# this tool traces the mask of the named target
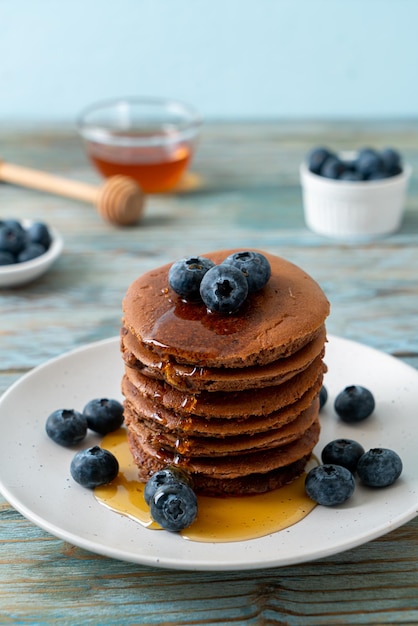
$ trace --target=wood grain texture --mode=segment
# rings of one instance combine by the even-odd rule
[[[54,225],[65,238],[65,252],[49,274],[28,286],[0,291],[0,394],[34,366],[73,348],[118,333],[121,313],[120,302],[128,284],[141,272],[184,255],[235,246],[257,247],[285,256],[308,270],[321,284],[333,305],[328,331],[367,344],[398,357],[418,368],[418,182],[415,174],[411,180],[404,222],[399,233],[373,243],[353,246],[322,238],[305,229],[297,167],[307,150],[320,143],[336,149],[392,145],[399,148],[418,172],[418,126],[409,122],[294,123],[215,125],[204,128],[193,168],[202,185],[190,192],[148,197],[144,221],[136,228],[115,228],[104,222],[93,208],[74,201],[8,185],[0,185],[0,217],[42,219]],[[344,624],[418,624],[418,518],[373,542],[327,559],[290,567],[250,572],[180,572],[142,567],[97,556],[58,540],[30,523],[0,499],[0,624],[218,624],[314,626]],[[35,131],[1,130],[2,159],[93,184],[101,182],[87,162],[78,139],[71,130],[59,129]]]

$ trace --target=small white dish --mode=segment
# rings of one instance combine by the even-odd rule
[[[367,181],[347,181],[330,179],[311,172],[305,162],[300,165],[300,175],[303,197],[305,221],[309,229],[321,235],[342,239],[353,240],[372,239],[388,235],[397,231],[400,227],[403,215],[407,185],[413,169],[406,163],[401,174],[386,179]],[[340,156],[349,157],[354,153],[342,152]]]
[[[0,266],[0,288],[5,288],[19,286],[33,281],[48,271],[49,269],[61,254],[63,247],[63,240],[61,236],[55,229],[48,225],[49,230],[52,238],[51,244],[48,250],[42,255],[32,260],[11,265]],[[28,220],[21,220],[23,226],[26,228],[32,223]]]
[[[253,540],[222,543],[188,541],[176,533],[151,531],[125,516],[116,513],[99,503],[90,490],[82,488],[71,479],[69,468],[75,450],[61,447],[49,439],[44,431],[47,415],[57,408],[82,408],[89,400],[102,394],[122,400],[120,386],[123,370],[118,337],[91,344],[56,358],[36,368],[13,385],[0,399],[0,490],[7,501],[24,516],[48,532],[79,547],[106,556],[149,566],[191,570],[243,570],[291,565],[329,556],[353,548],[387,533],[415,517],[418,509],[418,460],[414,438],[418,400],[418,372],[395,358],[366,346],[330,335],[326,350],[327,373],[325,383],[329,396],[321,415],[321,437],[314,454],[319,457],[325,444],[339,437],[357,439],[366,450],[375,447],[390,447],[400,455],[404,466],[402,475],[392,487],[373,490],[357,484],[355,493],[349,501],[338,507],[317,507],[303,520],[284,530]],[[368,420],[354,425],[346,424],[336,417],[332,406],[337,393],[349,384],[363,384],[375,394],[376,411]],[[101,441],[93,436],[85,447]]]

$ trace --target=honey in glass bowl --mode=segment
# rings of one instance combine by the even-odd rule
[[[127,99],[106,102],[89,107],[79,116],[78,129],[84,141],[87,154],[95,167],[104,176],[124,175],[133,178],[145,193],[157,193],[169,191],[178,185],[192,158],[201,122],[199,115],[190,107],[178,102],[156,99]]]

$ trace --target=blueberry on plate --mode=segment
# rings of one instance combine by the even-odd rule
[[[357,469],[358,476],[365,485],[371,487],[385,487],[391,485],[398,479],[402,472],[403,466],[402,462],[398,454],[392,450],[384,448],[374,448],[364,453],[360,458],[358,462]]]
[[[104,435],[116,430],[122,425],[124,420],[123,405],[119,402],[117,400],[105,398],[97,398],[89,401],[83,409],[83,414],[86,419],[88,427],[92,430],[100,434]]]
[[[17,256],[17,262],[20,263],[32,260],[41,256],[47,251],[44,246],[38,243],[30,243],[25,246]]]
[[[327,158],[334,155],[325,147],[316,147],[309,152],[307,159],[308,169],[315,174],[319,174]]]
[[[203,277],[209,269],[214,266],[214,262],[204,257],[195,256],[181,259],[172,264],[169,270],[168,276],[168,280],[171,287],[178,295],[186,300],[199,300],[199,295],[200,285]]]
[[[77,452],[71,461],[70,472],[73,479],[82,486],[91,489],[107,484],[116,478],[119,470],[119,465],[117,459],[111,452],[96,445],[90,448]]]
[[[248,285],[247,280],[242,272],[237,268],[231,265],[222,264],[213,266],[204,276],[200,286],[200,294],[203,301],[208,309],[213,312],[223,313],[227,314],[236,312],[246,300],[248,293]]]
[[[325,464],[312,468],[308,473],[305,480],[305,490],[308,496],[314,501],[321,505],[328,506],[335,506],[343,503],[352,496],[355,488],[355,482],[352,473],[346,468],[339,465],[331,464]]]
[[[266,285],[271,275],[271,267],[267,258],[260,253],[252,251],[245,251],[231,254],[223,262],[222,264],[231,265],[237,268],[243,273],[247,280],[249,294],[257,291]]]
[[[328,393],[327,388],[323,385],[320,390],[319,396],[320,410],[324,407],[328,399]]]
[[[49,415],[46,422],[46,431],[48,436],[55,442],[66,447],[70,447],[75,445],[83,440],[87,433],[87,421],[84,415],[73,409],[58,409]]]
[[[334,404],[335,411],[342,420],[348,423],[359,422],[370,416],[374,410],[375,406],[375,401],[372,393],[367,388],[357,385],[352,385],[347,387],[337,395]]]
[[[329,442],[323,449],[321,455],[322,462],[325,464],[333,464],[340,465],[346,468],[354,474],[356,470],[359,459],[363,455],[365,451],[362,445],[354,440],[341,438]]]
[[[197,514],[197,498],[190,486],[182,482],[171,482],[160,486],[156,491],[150,503],[150,511],[152,519],[160,525],[163,529],[170,531],[180,531],[190,526],[196,518]]]
[[[192,480],[189,474],[174,466],[168,466],[154,473],[149,479],[145,485],[144,496],[145,501],[149,505],[157,489],[164,485],[181,482],[186,484],[192,488]]]

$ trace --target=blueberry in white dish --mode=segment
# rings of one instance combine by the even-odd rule
[[[402,170],[402,161],[401,156],[398,151],[392,148],[388,147],[383,149],[380,154],[383,164],[385,170],[390,176],[394,176],[399,174]]]
[[[0,265],[10,265],[30,261],[43,255],[50,248],[52,241],[52,236],[48,227],[44,222],[35,222],[31,223],[26,227],[21,221],[14,219],[0,220]]]
[[[371,487],[386,487],[392,484],[398,479],[402,472],[403,468],[402,460],[396,452],[390,449],[384,448],[373,448],[363,454],[358,461],[357,470],[358,475],[364,485]]]
[[[13,254],[7,251],[0,250],[0,266],[12,265],[16,263],[16,262],[15,258]]]
[[[317,147],[310,151],[306,158],[307,167],[313,173],[322,177],[331,179],[351,182],[374,181],[385,179],[401,174],[403,170],[402,159],[400,153],[396,149],[389,147],[379,150],[369,147],[363,147],[357,151],[354,158],[349,159],[332,151],[325,147]]]
[[[333,157],[337,156],[327,148],[323,147],[316,147],[310,151],[307,157],[307,161],[309,170],[319,175],[325,162],[329,157]]]
[[[20,263],[29,261],[41,256],[47,251],[41,244],[37,243],[30,243],[25,246],[17,256],[16,262]]]
[[[362,174],[365,180],[371,175],[381,172],[383,173],[383,162],[381,157],[375,149],[369,148],[363,148],[358,152],[356,160],[356,170]]]
[[[346,171],[346,167],[343,161],[337,157],[333,156],[327,159],[323,165],[319,174],[323,177],[333,179],[339,179],[344,172]]]
[[[347,169],[343,171],[339,177],[340,180],[355,182],[363,181],[364,179],[363,175],[359,172],[354,170],[354,169],[347,168]]]
[[[27,230],[27,234],[29,242],[43,246],[44,250],[47,250],[50,246],[52,242],[52,237],[48,227],[45,223],[41,222],[33,222],[28,226]]]
[[[47,435],[56,443],[65,447],[71,447],[81,442],[85,437],[87,433],[87,420],[83,414],[73,409],[57,409],[48,416],[45,427]]]
[[[124,418],[123,405],[118,401],[114,399],[104,398],[96,398],[89,401],[85,406],[83,410],[83,414],[86,419],[88,427],[92,430],[100,434],[105,435],[118,429],[123,424]]]
[[[115,479],[119,471],[119,464],[115,456],[109,451],[97,445],[77,452],[71,461],[70,472],[73,479],[82,486],[91,489],[108,484]]]
[[[15,257],[25,248],[27,241],[27,237],[23,228],[17,223],[5,220],[0,225],[0,251],[7,252],[15,256]]]

